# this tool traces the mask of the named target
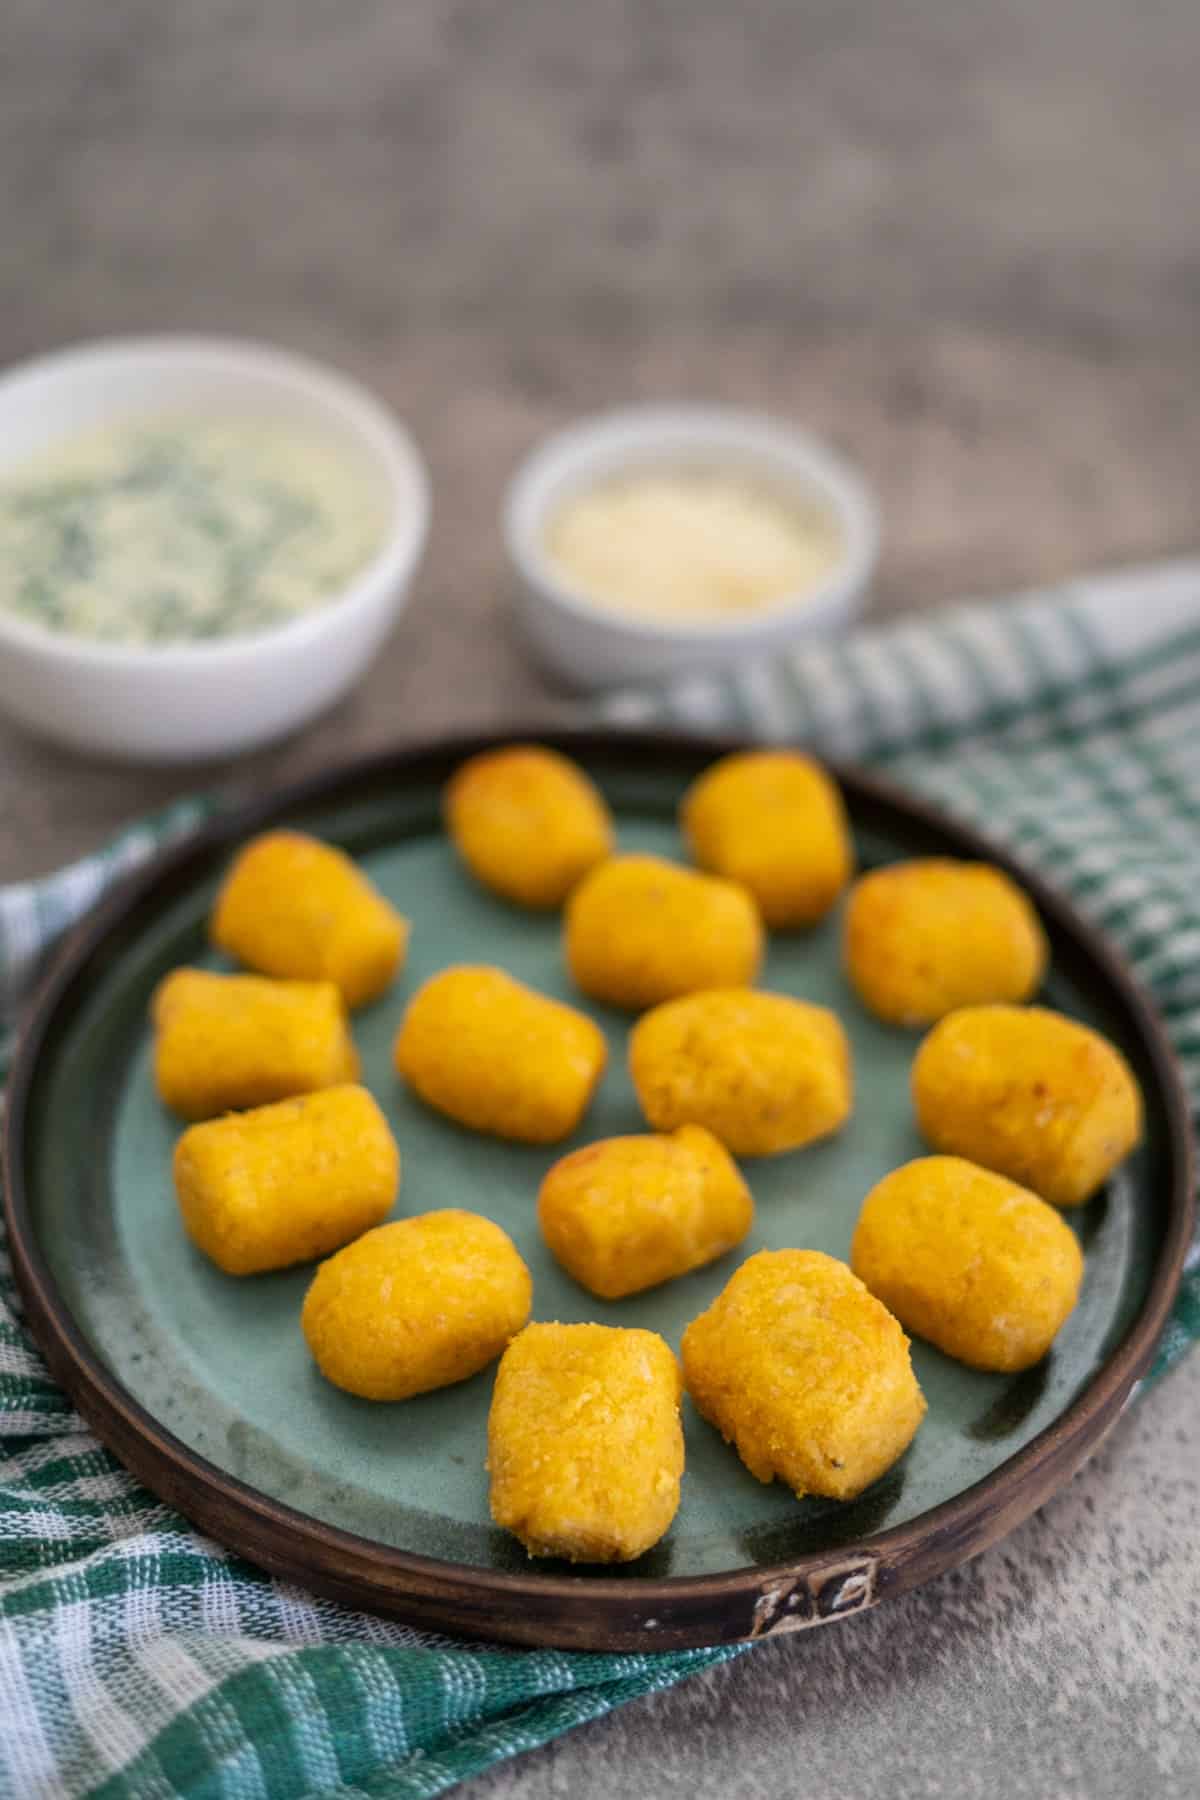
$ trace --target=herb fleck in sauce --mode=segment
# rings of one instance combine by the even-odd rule
[[[384,531],[383,505],[335,451],[281,427],[249,421],[182,418],[141,422],[64,444],[28,463],[0,472],[0,608],[49,629],[116,643],[143,644],[221,638],[276,627],[328,601],[362,569],[379,547]]]

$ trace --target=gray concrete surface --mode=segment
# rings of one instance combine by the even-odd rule
[[[433,469],[436,520],[412,611],[357,695],[302,739],[238,766],[183,775],[88,766],[0,729],[0,880],[46,869],[195,779],[273,780],[346,752],[465,718],[516,717],[546,694],[505,631],[497,504],[515,460],[542,432],[581,410],[630,398],[695,395],[779,408],[829,435],[862,464],[881,492],[887,541],[876,604],[883,610],[990,591],[1194,545],[1200,441],[1200,242],[1194,97],[1200,28],[1194,0],[1008,0],[747,0],[590,0],[586,8],[536,0],[514,7],[448,0],[206,0],[205,4],[7,0],[0,36],[0,361],[95,333],[176,326],[258,334],[336,359],[374,384],[410,421]]]
[[[432,464],[436,522],[412,609],[361,690],[313,730],[262,757],[189,774],[86,765],[0,726],[0,880],[36,874],[98,843],[118,824],[199,780],[262,784],[349,752],[468,720],[515,720],[553,699],[507,632],[496,507],[515,460],[542,432],[580,410],[629,398],[704,395],[791,412],[858,458],[881,492],[887,538],[876,604],[881,613],[1065,577],[1081,568],[1196,547],[1200,420],[1196,0],[1008,0],[786,0],[484,4],[477,0],[206,0],[206,4],[6,0],[0,56],[0,362],[94,333],[172,327],[256,333],[335,359],[373,383],[410,421]],[[1163,1800],[1200,1791],[1196,1700],[1200,1360],[1148,1396],[1066,1493],[1002,1547],[908,1600],[828,1631],[767,1646],[732,1666],[607,1719],[469,1785],[474,1796],[789,1796],[908,1800],[997,1795]]]

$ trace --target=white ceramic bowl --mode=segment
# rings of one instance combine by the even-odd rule
[[[294,426],[346,458],[383,502],[389,522],[381,549],[348,586],[296,620],[259,633],[200,643],[141,646],[112,645],[38,627],[0,610],[0,706],[32,731],[84,751],[137,760],[183,761],[225,756],[279,738],[331,705],[362,675],[402,608],[428,532],[429,496],[425,467],[407,431],[364,388],[316,363],[267,346],[215,338],[164,336],[107,340],[72,348],[17,366],[0,380],[0,473],[66,437],[141,416],[216,411]]]
[[[507,495],[504,524],[507,543],[517,580],[516,605],[519,624],[542,663],[574,687],[599,688],[631,680],[659,678],[759,655],[806,637],[827,635],[845,628],[861,609],[877,561],[878,527],[875,504],[860,478],[819,442],[783,423],[759,415],[708,407],[675,406],[626,409],[583,420],[539,446],[519,468]],[[569,497],[596,484],[651,467],[681,468],[699,464],[757,474],[777,489],[793,488],[804,501],[825,507],[837,523],[844,548],[840,560],[823,583],[756,613],[718,620],[650,621],[611,611],[571,588],[544,553],[544,534],[550,518]]]

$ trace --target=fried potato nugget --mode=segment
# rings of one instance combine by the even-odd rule
[[[933,1150],[966,1158],[1006,1176],[1058,1206],[1069,1207],[1086,1202],[1141,1139],[1143,1114],[1140,1092],[1130,1068],[1117,1049],[1092,1028],[1044,1008],[994,1005],[961,1009],[940,1022],[922,1042],[912,1068],[912,1092],[920,1131]]]
[[[1084,1269],[1079,1243],[1058,1212],[1026,1188],[959,1157],[933,1156],[914,1160],[889,1174],[873,1188],[863,1205],[852,1242],[851,1265],[855,1273],[908,1330],[973,1368],[1016,1373],[1041,1360],[1076,1303]]]
[[[913,1438],[927,1408],[911,1366],[908,1340],[900,1325],[844,1263],[814,1250],[761,1251],[742,1264],[709,1309],[688,1326],[681,1343],[686,1387],[699,1411],[734,1447],[751,1474],[766,1484],[779,1477],[801,1498],[810,1493],[848,1501],[858,1495],[898,1460]]]
[[[638,1011],[677,996],[706,988],[748,985],[756,979],[763,957],[764,935],[755,902],[740,884],[684,868],[656,856],[639,854],[615,857],[592,872],[573,893],[567,905],[565,943],[568,967],[582,991],[596,1000]]]
[[[398,1195],[400,1155],[380,1108],[365,1088],[348,1084],[191,1126],[177,1142],[172,1169],[184,1226],[196,1246],[229,1275],[249,1275],[324,1256],[385,1218]]]
[[[829,1009],[789,997],[745,989],[724,989],[695,994],[659,1006],[639,1020],[629,1039],[629,1068],[645,1118],[656,1130],[669,1131],[688,1123],[705,1126],[735,1155],[758,1156],[794,1149],[838,1130],[848,1117],[852,1106],[851,1051],[841,1023]]]
[[[569,1134],[581,1120],[605,1068],[608,1047],[598,1026],[581,1012],[534,991],[493,966],[460,965],[437,973],[418,990],[408,1007],[393,1050],[397,1070],[426,1103],[474,1130],[531,1143],[553,1142]]]
[[[530,1273],[506,1233],[492,1221],[467,1211],[448,1209],[379,1225],[321,1264],[306,1295],[300,1323],[320,1372],[335,1386],[369,1400],[397,1401],[469,1378],[490,1363],[528,1320],[532,1294]]]
[[[333,981],[351,1009],[375,998],[389,985],[404,961],[409,931],[408,922],[385,900],[347,854],[310,836],[292,831],[274,831],[252,839],[238,854],[219,892],[210,927],[213,943],[250,968],[274,977]]]
[[[459,768],[445,789],[444,810],[448,831],[461,858],[481,884],[507,899],[529,907],[549,910],[560,906],[581,878],[612,853],[614,834],[610,812],[599,790],[578,765],[558,752],[532,745],[516,745],[473,756]]]
[[[716,762],[690,786],[681,807],[681,822],[693,856],[702,869],[737,880],[751,892],[767,925],[776,929],[815,925],[828,912],[848,882],[854,867],[854,851],[840,791],[825,770],[811,757],[788,749],[736,752]]]
[[[165,977],[154,993],[151,1011],[156,1034],[154,1058],[156,1087],[164,1103],[186,1119],[201,1119],[234,1109],[256,1107],[301,1093],[357,1081],[360,1067],[340,993],[332,983],[292,982],[182,968]]]
[[[576,1562],[614,1562],[634,1560],[658,1542],[672,1522],[679,1504],[684,1448],[679,1409],[681,1386],[678,1362],[666,1342],[654,1332],[589,1324],[536,1323],[528,1326],[506,1349],[497,1373],[488,1427],[491,1514],[498,1525],[514,1534],[533,1556],[557,1556]]]
[[[1026,1001],[1039,987],[1048,961],[1048,944],[1034,908],[1023,892],[1003,871],[989,864],[930,857],[890,865],[861,876],[851,890],[845,914],[844,959],[847,975],[865,1006],[886,1022],[902,1026],[928,1025],[959,1007],[990,1002]]]
[[[734,1162],[716,1138],[702,1127],[687,1124],[669,1136],[626,1136],[594,1143],[565,1156],[546,1173],[538,1197],[538,1216],[544,1239],[558,1261],[579,1283],[601,1298],[613,1300],[653,1287],[710,1262],[743,1240],[754,1222],[752,1197]]]

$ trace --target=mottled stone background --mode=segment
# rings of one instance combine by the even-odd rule
[[[466,719],[514,718],[549,695],[506,632],[497,504],[515,460],[544,431],[582,409],[634,397],[706,395],[791,412],[857,457],[881,492],[887,537],[876,605],[886,611],[1060,578],[1086,567],[1197,547],[1200,456],[1200,11],[1195,0],[646,0],[491,4],[425,0],[4,0],[0,25],[0,361],[100,332],[181,327],[259,334],[338,360],[383,391],[410,421],[433,467],[435,526],[412,610],[361,690],[311,732],[252,762],[185,775],[85,765],[0,727],[0,879],[46,870],[196,779],[264,782],[356,749]],[[1200,1788],[1194,1662],[1200,1602],[1195,1519],[1200,1492],[1199,1361],[1142,1404],[1081,1479],[1002,1548],[908,1600],[823,1634],[776,1643],[728,1669],[584,1730],[473,1785],[481,1796],[845,1796],[1193,1796]]]
[[[892,608],[1056,578],[1095,564],[1194,545],[1200,460],[1200,142],[1195,123],[1200,24],[1195,0],[789,0],[468,4],[422,0],[5,1],[0,41],[0,359],[97,333],[173,326],[261,334],[337,360],[379,387],[410,421],[433,466],[436,522],[413,609],[366,684],[317,730],[237,771],[263,780],[460,717],[514,716],[544,691],[506,631],[497,504],[516,459],[542,432],[581,409],[632,398],[701,395],[780,408],[826,433],[861,462],[881,492],[887,535],[877,605]],[[0,879],[46,869],[180,786],[181,777],[87,766],[0,730]]]

